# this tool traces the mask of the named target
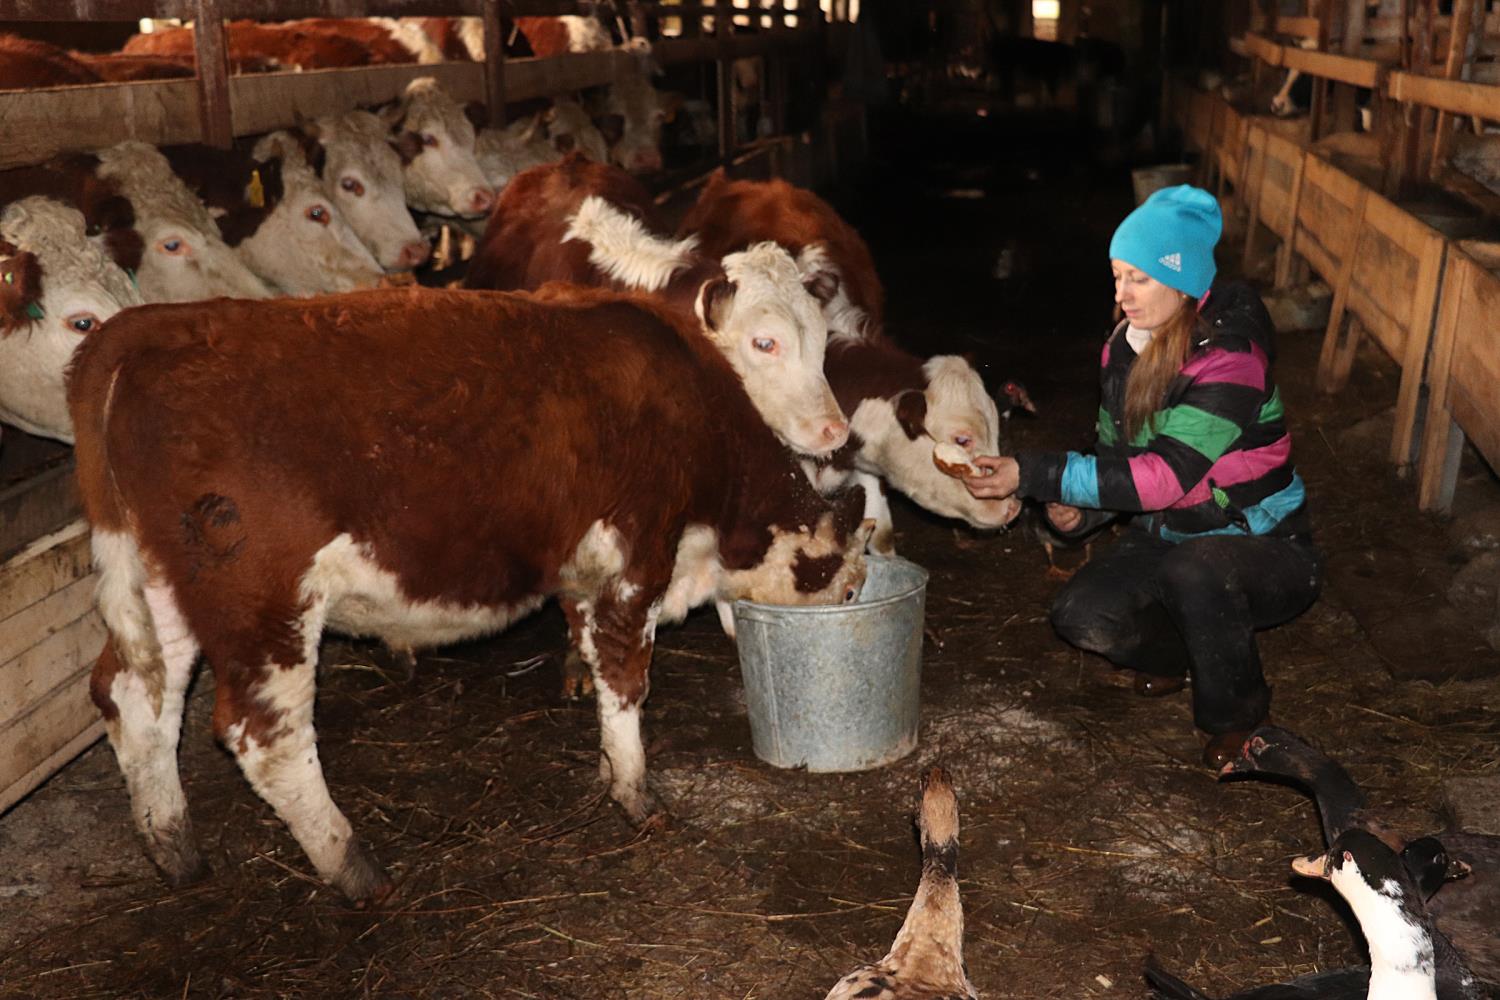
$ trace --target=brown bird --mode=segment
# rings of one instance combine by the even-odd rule
[[[829,992],[824,1000],[975,1000],[979,997],[967,974],[962,955],[963,915],[957,880],[959,821],[957,803],[950,780],[943,768],[935,767],[922,777],[918,822],[922,842],[923,870],[915,898],[888,954],[877,964],[863,966],[841,979]]]

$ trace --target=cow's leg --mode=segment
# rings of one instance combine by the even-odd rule
[[[91,696],[105,719],[105,728],[129,790],[134,819],[148,854],[170,885],[181,886],[200,876],[205,871],[195,843],[178,769],[177,754],[186,691],[199,650],[169,587],[141,581],[140,564],[133,545],[117,537],[114,547],[102,531],[94,543],[101,573],[100,605],[112,633],[93,670]]]
[[[583,623],[578,649],[593,671],[601,733],[601,779],[609,781],[611,794],[636,824],[644,824],[660,811],[659,804],[647,786],[645,758],[641,734],[641,706],[649,690],[649,670],[660,603],[641,601],[638,587],[624,586],[637,592],[633,599],[608,594],[597,601],[579,601],[578,607]]]
[[[855,482],[864,490],[864,519],[875,519],[876,527],[868,547],[874,553],[887,556],[895,554],[893,517],[883,481],[877,477],[860,471],[855,477]]]
[[[380,901],[390,892],[390,882],[358,842],[350,823],[332,800],[320,765],[313,719],[317,650],[325,612],[321,601],[315,601],[272,649],[265,642],[237,649],[206,649],[211,664],[238,664],[227,670],[216,669],[218,684],[214,720],[217,735],[233,753],[254,790],[266,800],[285,823],[321,877],[357,904]]]
[[[585,661],[580,651],[580,646],[584,621],[575,601],[563,597],[559,602],[568,624],[569,632],[569,645],[562,667],[562,680],[561,695],[566,700],[577,700],[594,692],[594,682],[590,665]]]

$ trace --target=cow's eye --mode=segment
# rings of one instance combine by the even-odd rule
[[[429,133],[423,133],[420,137],[423,145],[429,147],[435,147],[439,145],[439,139],[435,136]]]
[[[67,317],[65,321],[71,329],[81,334],[86,334],[99,327],[100,321],[93,313],[78,313]]]
[[[343,190],[352,194],[357,197],[362,196],[365,191],[364,185],[357,179],[353,177],[346,177],[341,180],[340,185]]]
[[[758,337],[753,339],[752,346],[758,351],[765,353],[775,353],[777,348],[777,341],[773,338]]]
[[[165,254],[170,255],[182,255],[186,253],[186,245],[180,237],[175,236],[162,239],[158,244],[158,249]]]
[[[961,448],[968,448],[973,442],[972,436],[966,433],[958,433],[953,436],[953,442]]]
[[[329,212],[324,206],[319,205],[315,205],[308,208],[305,213],[305,217],[309,220],[324,226],[328,225],[331,218]]]
[[[851,603],[857,598],[858,592],[856,588],[852,586],[846,588],[842,603]]]

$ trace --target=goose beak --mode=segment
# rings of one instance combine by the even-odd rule
[[[1326,853],[1312,856],[1293,858],[1291,865],[1294,872],[1307,877],[1322,879],[1328,879],[1328,866]]]

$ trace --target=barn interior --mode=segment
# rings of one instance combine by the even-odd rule
[[[907,353],[966,357],[1003,410],[1006,385],[1023,385],[1035,412],[1012,406],[999,422],[998,454],[1089,451],[1097,438],[1100,350],[1117,322],[1108,248],[1119,221],[1159,188],[1188,183],[1212,193],[1223,215],[1217,271],[1255,287],[1275,324],[1274,370],[1321,560],[1321,592],[1309,609],[1255,637],[1274,700],[1269,717],[1348,769],[1383,832],[1463,831],[1471,872],[1436,891],[1470,893],[1470,930],[1448,933],[1480,979],[1500,983],[1500,462],[1500,1],[1483,0],[662,0],[0,0],[0,212],[26,170],[128,141],[248,150],[263,133],[402,100],[410,81],[431,77],[485,129],[551,128],[558,99],[593,109],[626,77],[673,96],[657,124],[656,159],[633,170],[667,233],[676,233],[712,177],[786,181],[821,195],[868,245],[885,299],[885,334]],[[216,670],[200,662],[188,690],[177,761],[206,874],[170,886],[147,855],[89,680],[108,640],[71,441],[3,421],[0,438],[0,996],[38,998],[286,997],[815,998],[890,948],[925,870],[916,817],[922,776],[943,767],[958,797],[962,956],[972,988],[984,997],[1149,997],[1148,960],[1215,996],[1371,961],[1359,918],[1331,884],[1293,875],[1289,862],[1327,847],[1317,807],[1295,783],[1233,779],[1206,767],[1189,689],[1142,698],[1130,672],[1062,640],[1050,622],[1054,599],[1123,529],[1108,527],[1083,545],[1049,532],[1032,506],[1006,528],[976,529],[890,490],[895,552],[928,573],[920,635],[920,713],[914,748],[883,766],[834,774],[771,765],[757,754],[738,648],[708,606],[657,632],[642,730],[658,816],[634,823],[600,780],[600,717],[593,695],[564,689],[570,623],[554,600],[494,636],[403,654],[377,641],[326,632],[317,653],[316,745],[333,797],[394,887],[359,907],[327,883],[215,733]],[[238,49],[233,23],[347,18],[322,30],[342,40],[368,19],[468,23],[476,46],[426,58],[300,64]],[[487,221],[416,213],[431,258],[379,280],[417,295],[464,286]],[[90,61],[190,26],[170,76],[126,79]],[[3,39],[21,39],[94,75],[89,83],[46,80]],[[588,51],[555,50],[546,24],[568,17],[604,38]],[[31,336],[14,317],[0,344]]]

